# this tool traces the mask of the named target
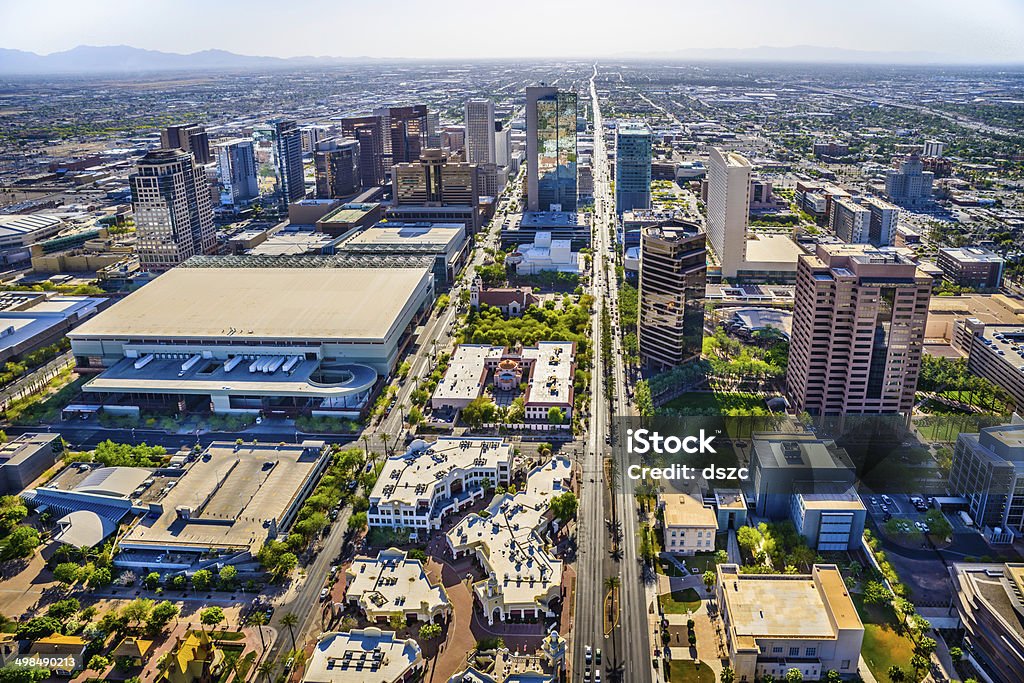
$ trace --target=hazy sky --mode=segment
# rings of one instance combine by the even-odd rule
[[[126,45],[175,52],[192,52],[215,47],[238,53],[287,57],[302,55],[401,57],[518,57],[595,56],[692,48],[737,48],[808,45],[879,51],[930,52],[959,60],[1024,62],[1024,0],[619,0],[515,0],[511,2],[476,0],[273,0],[0,0],[0,46],[45,54],[81,45]]]

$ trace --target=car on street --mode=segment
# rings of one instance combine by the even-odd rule
[[[326,588],[323,588],[320,594],[320,600],[321,602],[327,600],[330,594],[330,589],[325,587]]]
[[[585,662],[589,665],[592,661],[593,653],[592,648],[589,644],[585,648]]]

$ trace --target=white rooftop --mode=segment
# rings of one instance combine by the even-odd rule
[[[379,551],[377,558],[357,557],[347,572],[346,599],[357,601],[365,614],[405,612],[417,612],[431,617],[449,606],[449,600],[442,584],[432,585],[421,561],[408,558],[406,552],[395,548]]]
[[[258,339],[383,340],[393,333],[408,302],[433,281],[427,266],[404,268],[341,268],[325,267],[205,268],[177,267],[158,277],[104,311],[74,331],[70,336],[93,338],[157,337],[161,339],[207,337],[230,338],[244,344]]]
[[[311,654],[302,681],[306,683],[394,683],[404,680],[407,672],[423,663],[420,646],[412,639],[397,639],[395,632],[369,627],[361,630],[352,630],[346,633],[331,632],[323,634]]]
[[[447,478],[456,476],[473,469],[498,469],[499,462],[511,465],[512,457],[511,446],[499,438],[470,438],[442,437],[422,450],[411,449],[405,454],[394,456],[386,460],[370,496],[371,501],[379,505],[400,504],[415,506],[420,501],[432,502],[439,482]]]
[[[538,531],[544,521],[552,498],[569,490],[573,466],[568,458],[561,456],[531,470],[524,489],[513,495],[506,494],[495,498],[487,510],[488,515],[474,514],[467,517],[447,533],[448,544],[456,551],[474,549],[490,576],[474,586],[478,596],[492,588],[497,589],[498,599],[506,605],[527,606],[534,604],[561,582],[562,563],[545,549],[546,543]]]

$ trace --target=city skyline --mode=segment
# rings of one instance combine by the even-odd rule
[[[423,41],[415,7],[407,0],[358,8],[365,22],[386,21],[390,28],[386,44],[366,32],[348,35],[342,48],[335,39],[335,29],[350,17],[351,6],[312,0],[299,3],[299,10],[318,17],[318,21],[274,25],[274,41],[259,41],[261,7],[271,12],[274,6],[264,0],[222,3],[212,7],[190,0],[173,6],[176,13],[193,6],[204,21],[192,23],[188,32],[168,32],[159,18],[171,9],[167,2],[154,2],[141,7],[118,1],[73,3],[56,0],[50,2],[9,4],[0,8],[0,43],[7,49],[46,55],[84,46],[130,46],[184,55],[217,48],[237,54],[284,58],[325,55],[335,59],[379,58],[414,59],[526,59],[600,57],[607,58],[756,59],[788,61],[886,61],[896,63],[1024,63],[1024,45],[1017,39],[1024,27],[1024,6],[1012,0],[982,0],[969,6],[946,0],[937,3],[912,0],[894,5],[875,0],[862,3],[856,14],[845,14],[842,36],[834,31],[833,15],[808,0],[793,0],[772,12],[758,14],[758,3],[742,0],[695,7],[663,5],[649,0],[631,4],[630,12],[657,17],[659,26],[680,26],[680,31],[653,42],[644,32],[623,33],[616,22],[599,19],[618,10],[609,2],[605,12],[593,12],[592,5],[573,0],[560,10],[576,17],[575,31],[591,38],[586,41],[552,41],[548,35],[531,30],[531,18],[544,7],[535,0],[528,0],[515,14],[458,1],[451,8],[445,23],[464,37],[459,41]],[[488,31],[468,31],[468,26],[501,26],[504,34],[518,33],[520,39],[505,46],[492,40]],[[249,30],[223,31],[226,22]],[[755,15],[758,21],[736,22],[736,17]],[[244,8],[250,20],[239,23],[239,10]],[[889,20],[878,23],[879,12]],[[331,46],[311,50],[310,45]]]

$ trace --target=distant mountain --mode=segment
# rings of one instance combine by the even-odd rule
[[[169,71],[202,71],[282,68],[301,66],[328,66],[371,61],[408,62],[399,58],[386,60],[368,57],[353,57],[307,56],[288,58],[241,55],[227,51],[210,49],[189,54],[170,53],[121,45],[117,46],[79,46],[66,51],[43,55],[25,51],[0,48],[0,74],[75,74],[134,73]],[[620,53],[608,56],[612,58],[692,61],[781,62],[875,64],[943,64],[972,63],[966,60],[929,52],[879,52],[816,46],[793,46],[789,47],[725,48],[693,48],[669,51]]]
[[[277,68],[317,64],[322,65],[349,63],[357,60],[328,57],[306,57],[284,58],[240,55],[222,50],[208,50],[187,54],[170,53],[127,46],[80,46],[66,51],[53,53],[45,56],[25,51],[0,48],[0,74],[120,73],[167,71],[201,71],[231,69]],[[357,58],[364,61],[371,58]]]
[[[639,59],[670,59],[684,61],[712,61],[822,63],[877,64],[942,64],[965,63],[962,59],[931,52],[899,51],[870,51],[830,47],[801,45],[785,47],[724,48],[690,48],[670,51],[621,53],[615,56],[622,58]]]

